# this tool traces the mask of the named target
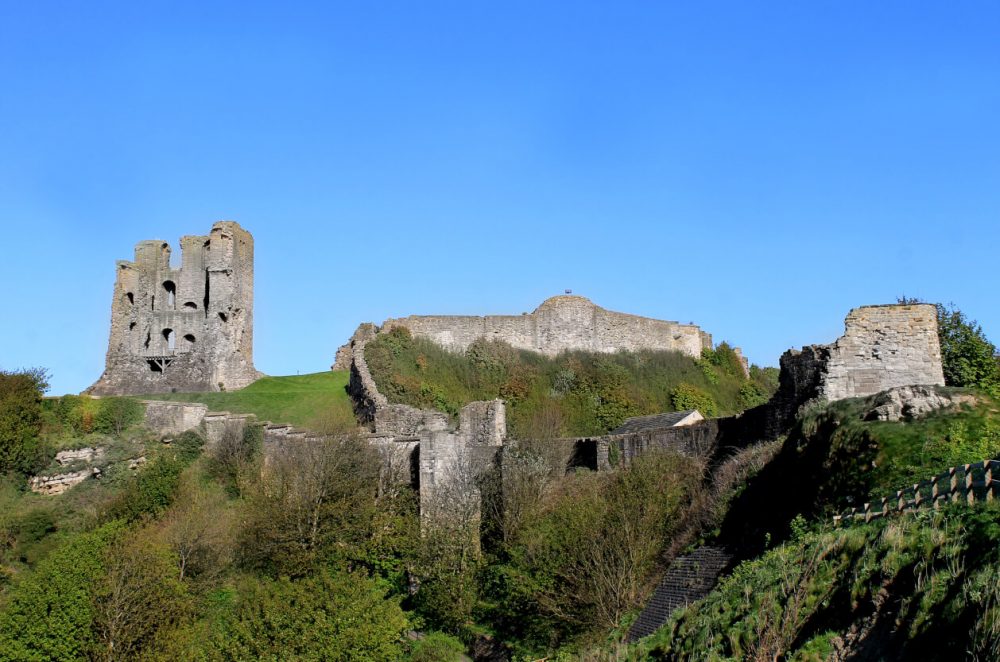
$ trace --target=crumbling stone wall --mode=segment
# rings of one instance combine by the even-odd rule
[[[192,392],[242,388],[261,376],[253,367],[253,237],[235,222],[223,221],[214,224],[209,236],[186,236],[181,238],[182,257],[180,269],[170,266],[170,245],[158,240],[138,242],[134,261],[118,261],[112,304],[111,327],[105,372],[87,392],[97,395],[145,394],[178,391]]]
[[[553,356],[563,351],[574,350],[609,353],[625,350],[633,351],[646,349],[679,351],[694,357],[700,356],[702,349],[712,347],[712,336],[694,325],[659,320],[605,310],[582,296],[555,296],[545,301],[533,313],[516,316],[414,316],[386,320],[378,331],[387,331],[403,325],[415,336],[426,337],[452,351],[464,351],[479,338],[500,339],[514,347]],[[339,349],[333,369],[348,369],[353,352],[349,343]]]
[[[944,385],[944,380],[935,307],[929,304],[899,304],[860,307],[850,311],[845,320],[845,334],[831,344],[806,346],[799,350],[789,350],[780,359],[781,372],[778,392],[763,412],[768,435],[775,436],[788,427],[801,406],[813,400],[834,401],[846,398],[867,396],[901,386],[928,385]]]

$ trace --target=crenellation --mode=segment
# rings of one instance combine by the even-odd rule
[[[138,394],[177,391],[202,391],[242,388],[260,377],[252,363],[253,238],[235,222],[224,221],[215,224],[208,236],[188,235],[181,238],[182,259],[179,269],[170,267],[170,245],[157,239],[136,243],[134,262],[117,262],[108,353],[104,375],[87,391],[97,395]]]

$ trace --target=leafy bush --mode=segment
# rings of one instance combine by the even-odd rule
[[[769,398],[777,386],[776,370],[752,367],[749,380],[733,350],[725,343],[698,360],[677,352],[621,352],[614,354],[568,352],[553,358],[515,349],[501,341],[478,339],[463,353],[452,353],[424,338],[414,338],[400,326],[379,335],[366,346],[366,360],[380,390],[392,401],[422,408],[433,408],[454,416],[463,405],[474,400],[505,399],[510,433],[514,438],[535,438],[540,432],[547,436],[602,434],[614,429],[627,417],[678,409],[671,396],[682,385],[697,388],[699,410],[708,415],[733,414]],[[683,408],[688,408],[689,399],[682,399]]]
[[[387,598],[383,587],[363,575],[323,571],[314,576],[296,580],[284,578],[275,580],[248,579],[241,586],[235,607],[214,629],[208,646],[210,655],[232,660],[268,660],[291,659],[319,662],[323,660],[392,661],[402,659],[401,639],[409,624],[396,599]]]
[[[499,598],[494,617],[511,636],[524,642],[531,653],[538,653],[596,627],[611,628],[638,602],[647,579],[701,485],[701,467],[695,459],[667,453],[650,453],[637,458],[629,467],[607,474],[584,472],[567,476],[549,489],[547,498],[530,514],[514,540],[505,548],[510,561],[490,569],[491,593]]]
[[[944,374],[947,385],[974,387],[988,391],[1000,397],[1000,361],[998,361],[996,347],[987,338],[977,322],[968,318],[953,305],[949,308],[937,303],[938,328]]]
[[[0,474],[10,471],[30,473],[39,467],[42,448],[38,437],[41,426],[41,402],[43,393],[48,387],[44,371],[38,369],[15,372],[0,371]]]
[[[104,551],[119,537],[122,530],[121,523],[110,523],[91,533],[74,535],[41,562],[36,570],[14,588],[7,604],[0,614],[0,656],[7,660],[84,659],[96,647],[96,638],[92,629],[94,614],[92,590],[101,577]]]
[[[113,434],[119,437],[129,427],[140,422],[143,417],[144,409],[141,403],[133,397],[109,397],[100,399],[96,415],[94,419],[94,430],[106,434]]]
[[[451,636],[441,632],[432,632],[411,644],[408,660],[410,662],[459,662],[464,658],[465,648],[461,641]]]
[[[702,389],[689,384],[681,384],[672,391],[671,400],[675,410],[681,411],[688,410],[697,410],[707,417],[714,417],[717,413],[717,406],[711,395]]]

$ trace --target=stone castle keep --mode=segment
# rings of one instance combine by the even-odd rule
[[[180,241],[182,256],[180,269],[170,267],[171,246],[160,240],[141,241],[136,245],[134,261],[118,261],[112,303],[111,330],[104,374],[87,392],[94,395],[110,395],[229,390],[245,387],[260,376],[253,366],[253,237],[236,222],[222,221],[214,224],[208,236],[183,236]]]

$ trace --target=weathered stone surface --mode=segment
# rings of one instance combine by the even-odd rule
[[[159,240],[143,241],[136,245],[134,261],[118,261],[112,304],[111,327],[105,372],[87,392],[96,395],[112,395],[235,389],[248,385],[261,376],[253,367],[253,237],[235,222],[223,221],[214,224],[209,236],[186,236],[181,238],[182,262],[180,269],[170,267],[170,245]]]
[[[829,347],[829,356],[820,388],[820,395],[829,401],[869,395],[894,387],[912,385],[944,385],[944,380],[938,335],[936,308],[929,304],[868,306],[852,310],[847,317],[845,334]]]
[[[55,495],[60,494],[68,490],[74,486],[93,476],[99,476],[101,472],[100,468],[93,467],[78,471],[55,475],[45,476],[38,476],[32,477],[29,481],[29,486],[32,491],[40,494],[49,495]]]
[[[748,412],[766,417],[767,436],[772,438],[788,427],[799,409],[805,404],[814,400],[829,401],[872,395],[894,387],[917,385],[944,385],[935,306],[929,304],[901,305],[858,307],[849,313],[845,322],[845,335],[829,345],[814,345],[803,347],[801,351],[790,350],[782,356],[779,389],[772,401],[758,412]]]
[[[55,456],[55,460],[61,467],[80,462],[92,463],[103,459],[105,453],[105,449],[101,447],[87,447],[79,449],[59,451]]]
[[[413,335],[428,338],[452,351],[464,351],[478,338],[499,339],[516,348],[534,351],[550,356],[569,350],[611,353],[623,350],[675,350],[698,358],[703,348],[712,348],[711,336],[694,325],[648,318],[605,310],[582,296],[554,296],[545,301],[533,313],[515,316],[413,316],[387,320],[377,329],[371,324],[362,325],[351,340],[358,338],[360,334],[370,338],[374,332],[384,332],[398,326],[406,327]],[[338,350],[333,369],[347,369],[353,354],[350,342]]]
[[[918,419],[935,410],[956,407],[962,404],[975,404],[975,399],[972,395],[958,394],[950,394],[930,386],[905,386],[891,389],[876,395],[872,401],[873,408],[865,416],[866,420],[894,421]]]
[[[200,426],[208,411],[207,405],[196,403],[185,403],[147,400],[142,402],[145,407],[145,416],[144,423],[147,428],[162,435],[177,434],[196,428]]]

